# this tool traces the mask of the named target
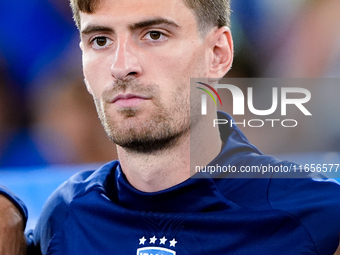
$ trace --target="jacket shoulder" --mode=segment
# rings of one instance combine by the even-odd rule
[[[61,230],[69,215],[69,208],[73,200],[84,195],[88,192],[95,186],[102,186],[108,173],[119,163],[115,161],[107,164],[95,171],[88,171],[80,172],[72,176],[72,177],[57,188],[48,199],[44,206],[41,214],[33,233],[30,233],[31,245],[40,250],[44,255],[48,249],[48,245],[55,234]]]
[[[340,225],[340,184],[336,181],[332,179],[320,178],[314,178],[286,179],[274,178],[270,180],[268,188],[268,201],[271,207],[286,212],[300,222],[310,234],[315,243],[318,248],[320,254],[331,254],[335,251],[339,241]]]

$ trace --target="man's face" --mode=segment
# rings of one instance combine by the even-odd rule
[[[102,0],[93,14],[81,13],[81,35],[83,55],[83,69],[88,88],[94,98],[99,116],[106,131],[111,140],[121,146],[133,150],[143,152],[150,152],[170,146],[181,136],[189,133],[190,125],[190,78],[205,77],[207,73],[205,60],[206,50],[205,41],[198,32],[196,20],[193,11],[186,7],[182,0]]]

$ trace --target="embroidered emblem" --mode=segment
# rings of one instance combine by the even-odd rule
[[[169,248],[171,247],[175,247],[177,243],[177,242],[174,237],[171,241],[166,242],[168,240],[164,235],[162,238],[158,238],[154,236],[148,239],[143,236],[143,237],[139,239],[139,245],[153,245],[155,246],[144,247],[137,249],[137,255],[176,255],[176,252],[172,250],[164,247],[168,245],[169,245]],[[156,247],[158,246],[165,246],[163,247]]]
[[[176,255],[176,252],[169,249],[157,247],[147,247],[143,248],[139,248],[137,251],[137,255]]]

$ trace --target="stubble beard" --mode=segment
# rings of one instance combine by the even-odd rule
[[[170,97],[173,103],[170,108],[166,109],[164,105],[160,102],[159,89],[157,85],[153,84],[141,84],[133,80],[127,80],[125,81],[118,81],[110,89],[103,92],[101,99],[94,99],[99,117],[107,135],[111,141],[127,150],[138,153],[149,154],[162,151],[174,147],[177,143],[180,137],[190,132],[190,102],[189,98],[182,98],[190,95],[184,92],[188,85],[183,83]],[[141,108],[121,108],[115,113],[124,119],[120,124],[110,110],[110,100],[120,92],[126,92],[150,96],[153,106],[148,118],[141,118]]]

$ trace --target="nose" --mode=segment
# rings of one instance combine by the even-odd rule
[[[139,62],[139,59],[136,53],[136,50],[133,50],[132,42],[129,42],[128,39],[124,39],[126,40],[121,40],[117,45],[117,46],[114,59],[111,68],[111,73],[113,77],[117,80],[124,80],[131,77],[137,77],[141,75],[142,73],[142,69]]]

